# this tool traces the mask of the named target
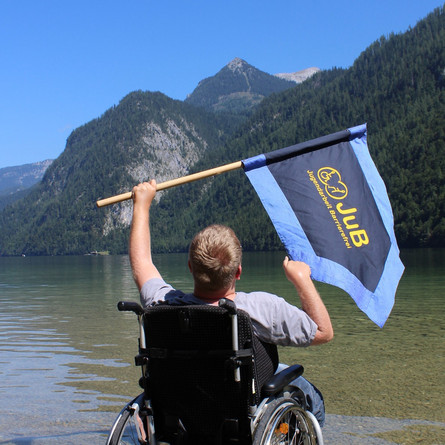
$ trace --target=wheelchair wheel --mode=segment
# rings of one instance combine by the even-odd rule
[[[126,405],[119,415],[114,423],[107,441],[107,445],[137,445],[144,444],[151,445],[150,436],[154,430],[152,419],[152,416],[145,416],[145,424],[148,420],[148,438],[147,435],[147,428],[144,428],[141,417],[139,414],[139,408],[142,406],[143,400],[142,394],[138,398]]]
[[[253,445],[315,445],[319,444],[313,423],[310,417],[300,406],[295,400],[287,398],[278,398],[270,403],[262,416],[253,436]]]

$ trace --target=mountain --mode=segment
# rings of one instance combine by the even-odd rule
[[[192,93],[184,100],[188,103],[211,111],[218,112],[242,113],[250,110],[260,103],[264,98],[269,96],[274,93],[295,87],[295,82],[265,73],[256,68],[239,58],[235,58],[215,75],[201,81]]]
[[[445,246],[445,17],[443,8],[439,8],[407,32],[382,37],[361,53],[350,69],[336,69],[320,72],[294,88],[265,99],[248,120],[225,146],[206,155],[208,164],[219,165],[298,143],[364,123],[368,124],[368,142],[371,154],[386,185],[394,213],[396,236],[401,247]],[[236,171],[215,178],[206,188],[206,194],[197,200],[199,193],[198,184],[190,184],[180,197],[172,190],[157,207],[152,220],[157,249],[168,251],[184,249],[186,245],[182,233],[190,232],[192,227],[198,230],[210,221],[230,225],[239,234],[244,250],[263,250],[278,249],[281,245],[270,222],[254,192],[243,174]],[[168,217],[168,208],[174,208],[183,221],[192,221],[191,227],[172,221],[168,233],[161,225]]]
[[[382,37],[361,53],[350,69],[335,69],[318,72],[304,82],[265,98],[243,119],[227,113],[215,113],[190,103],[172,100],[161,93],[132,92],[100,117],[75,130],[68,139],[64,152],[47,170],[42,180],[24,199],[9,206],[0,213],[0,255],[20,255],[77,254],[95,250],[108,250],[112,253],[126,253],[132,204],[128,202],[100,209],[95,208],[95,200],[129,190],[139,181],[152,177],[160,181],[231,162],[314,138],[367,122],[369,134],[368,139],[371,154],[386,184],[393,207],[396,233],[400,247],[445,246],[445,19],[443,7],[438,9],[405,33]],[[152,238],[154,250],[158,252],[185,251],[193,233],[209,223],[227,223],[240,235],[244,250],[267,250],[280,248],[280,243],[268,218],[243,173],[238,170],[160,193],[152,209]]]
[[[41,180],[46,170],[54,160],[46,160],[44,161],[22,165],[3,168],[0,168],[0,196],[13,193],[30,187]]]
[[[64,152],[48,168],[41,182],[21,201],[7,208],[0,215],[0,254],[52,255],[63,254],[79,254],[95,250],[121,251],[126,249],[127,241],[123,238],[113,242],[114,232],[128,228],[131,216],[131,204],[127,203],[103,210],[95,209],[95,201],[99,198],[130,190],[135,184],[153,177],[160,181],[184,175],[206,150],[211,150],[223,143],[228,134],[233,130],[233,122],[225,116],[218,116],[180,101],[175,101],[162,94],[137,91],[129,94],[100,117],[75,130],[69,137]]]
[[[40,162],[3,168],[0,169],[0,210],[4,208],[6,205],[24,197],[28,193],[30,188],[41,180],[46,170],[54,160],[46,160]]]

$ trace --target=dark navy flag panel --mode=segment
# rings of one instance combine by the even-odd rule
[[[395,292],[403,270],[393,230],[393,217],[385,187],[368,152],[366,141],[366,125],[330,135],[243,161],[246,174],[259,196],[291,258],[304,261],[310,265],[314,279],[336,285],[349,293],[360,308],[379,326],[383,326],[393,306]]]
[[[345,267],[359,279],[365,288],[374,292],[382,274],[390,246],[390,240],[368,185],[349,142],[342,142],[325,149],[315,151],[267,166],[300,222],[302,228],[316,255],[333,261]]]

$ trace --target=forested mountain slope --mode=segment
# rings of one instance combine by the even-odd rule
[[[7,207],[0,215],[0,251],[2,255],[38,255],[79,254],[94,250],[104,250],[109,249],[113,252],[125,251],[128,243],[121,237],[115,238],[115,234],[127,229],[131,218],[131,205],[127,203],[101,211],[94,206],[96,199],[131,190],[134,184],[154,176],[161,180],[184,175],[205,151],[218,146],[232,130],[232,122],[223,116],[216,116],[179,101],[175,101],[160,93],[134,92],[125,97],[117,106],[110,109],[102,116],[75,130],[68,138],[65,151],[47,170],[41,183],[23,200]]]
[[[394,211],[396,233],[400,246],[445,246],[445,32],[443,7],[435,11],[404,34],[382,37],[361,54],[350,69],[321,72],[295,88],[265,100],[252,118],[246,123],[233,140],[219,151],[208,154],[210,160],[202,165],[226,163],[300,142],[367,122],[371,154],[386,184]],[[158,216],[153,218],[155,230],[159,231],[156,244],[159,249],[171,250],[184,249],[190,233],[211,222],[229,223],[239,233],[245,249],[274,249],[280,246],[273,229],[258,200],[242,172],[234,172],[216,178],[211,182],[204,199],[194,203],[199,185],[191,185],[170,193],[158,207]],[[181,223],[170,217],[167,210],[173,206],[180,217]],[[172,227],[170,235],[161,226],[167,218]]]

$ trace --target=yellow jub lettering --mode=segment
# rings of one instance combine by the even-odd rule
[[[350,215],[343,218],[343,223],[348,231],[349,230],[349,234],[354,245],[358,247],[369,244],[369,238],[366,231],[363,229],[350,231],[354,229],[359,229],[359,223],[351,223],[356,220],[355,215],[352,215],[357,212],[357,208],[343,209],[343,203],[339,202],[336,206],[338,212],[343,215]]]

